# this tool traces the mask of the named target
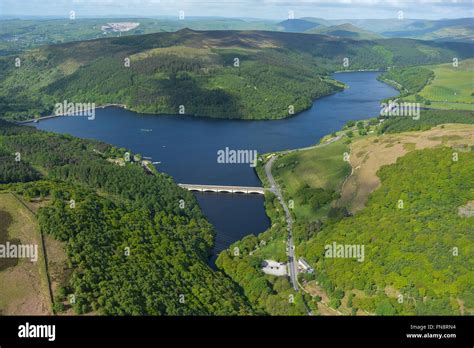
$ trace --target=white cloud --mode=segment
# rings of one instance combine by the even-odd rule
[[[257,18],[270,18],[281,19],[286,18],[288,10],[294,10],[296,17],[310,16],[328,18],[393,18],[395,11],[402,9],[406,12],[406,18],[451,18],[472,16],[474,7],[474,0],[21,0],[0,0],[3,14],[28,15],[40,15],[65,16],[72,9],[77,11],[78,17],[93,16],[121,15],[126,16],[155,16],[162,15],[175,16],[178,9],[185,9],[188,16],[252,17]]]

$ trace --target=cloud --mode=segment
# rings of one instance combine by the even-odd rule
[[[393,18],[397,10],[404,10],[407,18],[445,18],[467,17],[473,14],[474,0],[21,0],[0,0],[2,8],[2,13],[20,15],[40,15],[65,16],[73,9],[77,12],[78,18],[86,16],[105,16],[109,15],[136,16],[177,16],[177,11],[181,9],[186,10],[188,16],[252,17],[281,19],[286,18],[289,10],[294,10],[296,17],[310,16],[328,18]]]

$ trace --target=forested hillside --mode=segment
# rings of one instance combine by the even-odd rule
[[[236,285],[221,273],[212,271],[206,262],[214,241],[214,229],[204,218],[192,194],[176,186],[170,177],[159,173],[155,175],[147,174],[138,162],[124,162],[122,166],[112,163],[114,159],[128,158],[124,149],[118,149],[103,143],[44,132],[28,127],[19,127],[0,120],[0,150],[3,158],[21,154],[20,162],[7,160],[0,162],[0,190],[15,191],[26,199],[47,199],[46,205],[39,210],[38,219],[42,231],[63,242],[69,263],[63,266],[70,275],[60,291],[55,296],[54,311],[60,312],[72,306],[75,312],[120,315],[220,315],[252,314],[252,310]],[[70,302],[71,294],[76,298]]]
[[[184,29],[174,33],[164,33],[95,40],[41,47],[16,56],[0,57],[0,117],[15,119],[27,119],[35,116],[51,114],[56,103],[68,102],[105,104],[110,103],[124,104],[130,109],[145,113],[185,114],[226,118],[261,119],[274,119],[287,117],[309,107],[314,99],[336,91],[343,87],[326,77],[332,71],[367,69],[385,69],[390,66],[405,66],[449,62],[453,57],[466,58],[474,55],[473,45],[457,43],[434,43],[405,39],[394,39],[367,41],[358,41],[318,35],[258,31],[195,31]],[[15,66],[15,58],[19,58],[20,66]]]
[[[447,123],[470,124],[474,124],[474,111],[443,110],[422,110],[419,121],[409,117],[390,117],[384,120],[383,124],[380,127],[380,133],[396,133],[408,131],[414,131],[427,130],[438,125]]]
[[[330,224],[297,250],[316,268],[316,280],[332,296],[339,291],[343,293],[352,292],[351,307],[382,315],[406,314],[433,315],[469,313],[474,307],[472,254],[474,248],[472,215],[461,213],[461,208],[474,200],[473,189],[474,151],[459,151],[457,161],[453,160],[453,148],[438,148],[434,149],[414,151],[399,159],[396,164],[384,167],[378,173],[383,185],[372,194],[366,207],[354,216],[346,218],[335,224]],[[325,258],[325,246],[335,242],[341,245],[365,245],[365,257],[362,262],[349,258]]]
[[[422,67],[411,67],[405,68],[392,69],[380,75],[379,79],[382,81],[392,85],[400,90],[401,94],[400,98],[401,97],[419,92],[428,82],[428,81],[434,77],[434,73],[430,70],[426,68]]]

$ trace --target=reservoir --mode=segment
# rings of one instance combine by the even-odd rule
[[[340,129],[348,121],[378,116],[380,109],[380,100],[395,96],[399,93],[393,88],[376,80],[379,72],[334,73],[334,78],[345,83],[349,88],[341,92],[316,100],[311,108],[290,118],[282,120],[254,121],[225,120],[187,116],[145,115],[118,108],[97,109],[94,121],[84,117],[59,117],[32,124],[40,129],[60,133],[66,133],[79,137],[99,140],[121,147],[127,148],[146,157],[151,157],[159,171],[172,175],[176,182],[190,184],[262,186],[253,169],[249,164],[229,163],[217,163],[217,152],[227,148],[237,150],[255,150],[262,153],[308,146],[317,143],[321,137]],[[216,229],[217,234],[214,256],[233,242],[249,234],[257,234],[269,228],[269,221],[265,213],[262,195],[251,195],[204,193],[195,193],[196,197],[204,213]]]

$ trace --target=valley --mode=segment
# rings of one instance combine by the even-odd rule
[[[186,16],[180,9],[180,19],[135,17],[0,19],[0,91],[0,241],[8,247],[16,243],[38,246],[38,262],[1,256],[0,285],[0,315],[161,316],[468,316],[474,314],[472,251],[474,247],[473,233],[474,105],[472,18],[422,19],[399,18],[373,19],[324,19],[310,16],[298,18],[290,11],[288,20]],[[405,105],[407,109],[384,108],[389,100]]]
[[[197,31],[183,29],[176,32],[102,39],[40,47],[17,56],[20,68],[10,63],[12,58],[0,57],[1,74],[0,101],[6,119],[25,120],[52,114],[57,105],[66,101],[84,104],[125,104],[129,110],[147,114],[170,114],[232,119],[280,119],[290,117],[310,107],[313,100],[342,90],[344,86],[329,78],[333,71],[382,70],[392,66],[400,67],[450,62],[454,56],[462,60],[474,56],[471,44],[461,43],[437,43],[403,39],[387,39],[366,41],[344,40],[325,35],[258,31]]]

